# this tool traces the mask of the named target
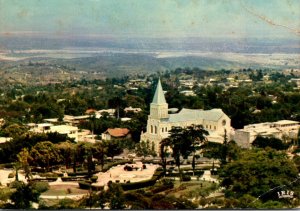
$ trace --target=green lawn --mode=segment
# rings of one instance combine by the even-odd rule
[[[42,194],[42,195],[53,196],[62,196],[71,195],[80,194],[84,194],[88,193],[88,190],[79,189],[79,188],[75,186],[63,187],[51,187],[50,185],[50,189],[43,193]],[[68,190],[69,188],[70,192]]]
[[[165,192],[169,195],[171,195],[176,197],[185,196],[190,198],[191,197],[195,197],[203,195],[207,195],[211,192],[213,192],[213,187],[217,185],[216,184],[211,182],[205,181],[191,181],[185,182],[175,181],[174,184],[174,188],[171,190]],[[202,183],[202,188],[201,186]]]

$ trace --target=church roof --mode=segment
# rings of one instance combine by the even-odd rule
[[[153,99],[152,103],[157,104],[162,104],[166,103],[165,97],[164,94],[161,83],[160,79],[159,78],[155,93]]]
[[[183,108],[179,113],[169,115],[169,119],[166,120],[169,122],[176,122],[191,121],[195,120],[204,119],[210,121],[216,121],[220,119],[224,114],[224,112],[220,109],[203,110],[201,109],[187,109]]]

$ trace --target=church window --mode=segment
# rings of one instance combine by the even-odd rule
[[[222,123],[223,126],[227,125],[226,124],[226,120],[223,120]]]
[[[167,132],[168,131],[166,126],[165,131]]]
[[[155,126],[155,134],[157,134],[157,126]]]
[[[210,130],[211,129],[211,125],[209,125]]]
[[[151,133],[153,133],[153,126],[151,124]]]
[[[214,130],[216,130],[216,126],[214,126]]]
[[[206,129],[208,129],[208,125],[206,125]]]
[[[164,128],[162,128],[162,132],[164,132]]]

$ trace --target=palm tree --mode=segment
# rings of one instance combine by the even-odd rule
[[[27,148],[23,148],[21,152],[19,152],[18,156],[17,154],[18,161],[21,166],[23,169],[25,173],[25,178],[30,179],[32,177],[30,169],[29,162],[32,158],[30,156],[29,152]]]

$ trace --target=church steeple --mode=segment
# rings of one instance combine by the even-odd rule
[[[153,99],[153,100],[150,106],[150,117],[153,119],[157,119],[168,118],[168,105],[166,102],[160,79],[159,78],[156,89]]]
[[[162,104],[166,103],[166,102],[164,94],[161,83],[160,78],[159,78],[155,93],[153,99],[152,103],[155,104]]]

